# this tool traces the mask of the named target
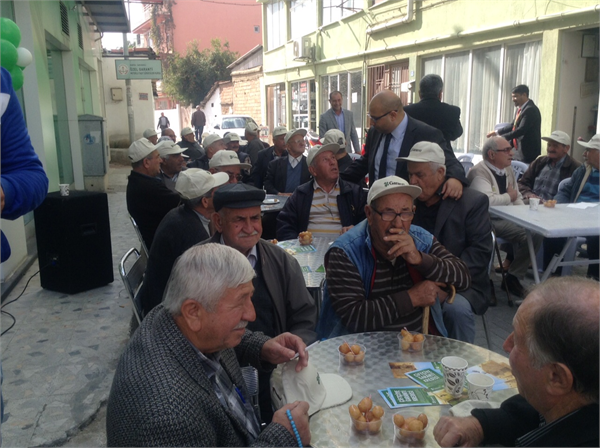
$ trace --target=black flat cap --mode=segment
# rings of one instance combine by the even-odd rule
[[[213,203],[214,207],[217,212],[224,207],[231,208],[245,208],[259,206],[262,204],[265,198],[265,191],[243,183],[239,183],[235,184],[228,184],[224,185],[215,191],[213,198]]]

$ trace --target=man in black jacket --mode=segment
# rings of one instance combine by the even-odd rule
[[[127,208],[129,213],[135,220],[148,250],[150,250],[156,230],[166,214],[179,204],[179,195],[169,189],[159,177],[160,169],[160,155],[154,146],[144,137],[132,143],[128,150],[128,155],[132,163],[132,170],[128,180],[126,195]]]
[[[185,150],[184,153],[189,158],[188,162],[192,162],[197,159],[201,157],[205,154],[204,150],[194,138],[194,131],[189,127],[185,127],[181,132],[181,136],[182,140],[176,144]]]
[[[339,179],[339,171],[335,155],[339,150],[339,144],[333,143],[322,146],[318,145],[310,149],[307,159],[309,170],[314,179],[298,187],[288,200],[277,218],[277,239],[282,240],[296,239],[300,232],[308,230],[315,236],[322,237],[334,238],[347,231],[365,218],[364,207],[366,203],[366,194],[360,186]]]
[[[252,166],[249,183],[257,188],[262,189],[267,172],[268,164],[277,157],[287,156],[285,137],[288,131],[284,126],[274,127],[272,135],[273,146],[259,151],[257,161]]]
[[[286,134],[284,139],[288,154],[287,156],[278,158],[269,162],[267,173],[264,183],[264,188],[268,194],[278,194],[290,196],[298,186],[308,181],[310,176],[304,153],[306,146],[304,138],[307,132],[306,129],[292,129]]]
[[[489,132],[486,137],[500,136],[506,139],[515,150],[512,157],[516,160],[530,164],[541,154],[541,115],[539,109],[529,97],[529,88],[525,85],[519,85],[512,89],[512,100],[517,110],[514,123],[498,130]]]
[[[157,230],[149,257],[143,284],[139,292],[139,296],[144,316],[160,303],[173,266],[177,258],[193,245],[210,238],[210,219],[214,209],[212,197],[216,189],[229,181],[229,175],[225,173],[217,173],[213,174],[201,169],[192,168],[180,173],[175,188],[181,197],[183,204],[170,211],[161,222]]]
[[[365,155],[354,161],[346,171],[341,175],[342,179],[358,183],[368,174],[370,184],[380,178],[396,175],[408,181],[408,174],[405,161],[396,161],[397,157],[407,157],[415,143],[422,141],[431,141],[439,144],[444,150],[447,172],[447,181],[443,188],[444,198],[449,197],[456,199],[461,197],[463,185],[467,185],[463,168],[454,155],[453,151],[449,150],[441,132],[433,127],[407,116],[404,111],[401,99],[390,90],[384,90],[373,97],[369,105],[369,114],[372,126],[368,133],[365,146]]]
[[[458,138],[463,134],[463,130],[460,120],[460,115],[461,111],[459,107],[441,102],[443,86],[443,82],[440,76],[435,74],[428,74],[421,79],[419,86],[419,92],[420,102],[410,105],[404,107],[405,113],[412,117],[438,129],[442,132],[447,145]]]
[[[502,347],[508,352],[512,372],[516,379],[519,394],[505,400],[499,409],[473,409],[469,417],[442,417],[433,431],[437,443],[443,447],[492,445],[553,447],[570,446],[599,446],[599,332],[600,292],[596,281],[575,277],[556,277],[536,286],[519,308],[513,320],[513,330]]]

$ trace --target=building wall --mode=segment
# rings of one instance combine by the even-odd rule
[[[257,123],[261,123],[261,89],[262,67],[232,73],[233,93],[233,113],[236,114],[248,115],[254,118]]]
[[[219,84],[219,88],[221,92],[220,97],[221,115],[225,115],[234,113],[233,108],[234,105],[233,102],[234,87],[232,82],[224,82]]]
[[[257,3],[244,1],[242,5],[226,2],[212,2],[178,1],[172,6],[172,14],[175,25],[174,36],[174,50],[181,54],[185,54],[189,41],[197,40],[200,49],[209,48],[212,39],[219,38],[223,44],[227,40],[231,50],[237,52],[241,55],[247,52],[254,47],[262,43],[262,32],[261,5]],[[255,26],[259,28],[255,32]]]
[[[208,100],[203,108],[206,117],[207,123],[205,127],[204,132],[211,132],[214,130],[214,126],[221,123],[222,114],[221,109],[221,90],[217,87],[211,96]]]

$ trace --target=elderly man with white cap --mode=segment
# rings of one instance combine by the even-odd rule
[[[210,172],[214,174],[219,172],[226,173],[229,177],[228,183],[237,183],[242,181],[243,177],[242,170],[247,170],[252,166],[248,163],[241,163],[236,152],[228,150],[221,150],[216,153],[209,162]]]
[[[376,180],[369,191],[365,210],[367,218],[337,239],[332,245],[325,256],[326,279],[322,309],[317,328],[318,337],[332,337],[350,333],[374,331],[399,331],[404,327],[412,331],[422,331],[424,307],[431,307],[429,333],[447,335],[441,313],[441,303],[452,297],[452,290],[461,291],[470,288],[471,279],[467,265],[447,250],[433,235],[422,228],[411,224],[416,210],[412,202],[421,194],[421,189],[396,176],[391,176]]]
[[[267,172],[268,164],[277,157],[287,156],[285,137],[287,130],[284,126],[278,126],[273,129],[272,136],[273,145],[270,147],[259,151],[256,163],[252,163],[252,168],[250,176],[250,183],[256,187],[262,189]]]
[[[322,139],[322,145],[326,145],[332,143],[338,144],[340,148],[335,156],[338,163],[339,172],[342,173],[351,165],[353,158],[346,152],[346,140],[343,132],[338,129],[329,129],[324,135]]]
[[[310,179],[310,175],[304,154],[306,147],[304,138],[307,132],[306,129],[293,129],[286,133],[284,140],[288,153],[287,157],[281,157],[271,161],[268,166],[267,173],[264,183],[264,187],[267,193],[272,194],[280,194],[290,196],[298,186],[306,182]]]
[[[296,239],[301,231],[309,231],[317,237],[335,238],[347,231],[365,218],[364,209],[366,202],[366,194],[360,186],[340,179],[336,158],[340,146],[336,142],[325,145],[316,145],[310,149],[307,160],[313,180],[299,186],[288,200],[277,217],[277,224],[276,237],[280,240]]]
[[[161,303],[164,291],[172,269],[176,259],[188,249],[194,245],[209,238],[212,234],[210,223],[211,216],[214,211],[213,200],[213,195],[217,188],[227,183],[229,179],[228,175],[224,173],[213,174],[201,169],[191,168],[181,173],[176,183],[175,188],[182,200],[182,204],[169,212],[161,222],[157,230],[150,253],[144,281],[139,296],[143,311],[143,315],[147,315],[154,307]]]
[[[219,151],[226,149],[226,146],[222,137],[217,134],[209,134],[205,137],[204,137],[202,145],[206,153],[203,156],[188,164],[188,168],[200,168],[208,171],[210,168],[209,163],[213,156]]]
[[[191,127],[184,127],[181,132],[181,136],[182,140],[176,144],[184,149],[184,154],[189,157],[189,163],[201,157],[205,154],[204,150],[195,139],[194,132]]]
[[[599,174],[600,158],[600,134],[596,134],[587,142],[578,139],[577,143],[585,148],[583,155],[585,163],[575,170],[569,181],[566,181],[564,186],[560,188],[555,198],[558,203],[566,203],[589,202],[595,203],[599,202],[600,196],[600,178]],[[599,259],[599,237],[586,237],[588,255],[590,259]],[[588,267],[587,275],[598,280],[599,276],[599,264],[590,264]]]
[[[258,154],[261,150],[266,149],[259,137],[260,130],[258,126],[255,122],[251,121],[246,124],[244,137],[248,142],[246,148],[246,152],[249,156],[251,160],[251,164],[255,164],[258,158]]]
[[[147,248],[150,249],[158,226],[165,215],[179,204],[179,195],[169,189],[159,177],[161,160],[158,150],[144,137],[132,143],[127,152],[132,164],[132,170],[128,180],[126,195],[128,213],[135,219]]]
[[[156,130],[149,128],[150,129],[146,129],[143,133],[143,137],[149,140],[152,144],[156,145],[158,141],[158,136]]]
[[[158,150],[161,160],[161,164],[160,177],[168,188],[175,191],[175,184],[180,173],[185,167],[188,156],[183,154],[184,149],[169,140],[163,140],[156,145],[156,149]]]
[[[467,342],[473,343],[475,338],[475,327],[474,314],[483,315],[490,304],[495,304],[495,297],[492,293],[488,271],[488,267],[493,248],[489,212],[489,201],[486,195],[468,187],[464,188],[460,199],[444,198],[441,192],[446,181],[446,172],[444,150],[435,142],[418,142],[411,149],[409,156],[401,159],[407,162],[410,184],[421,188],[421,193],[415,201],[416,208],[413,223],[433,234],[446,249],[465,263],[469,269],[471,277],[471,287],[457,294],[451,306],[442,305],[444,321],[449,337]]]

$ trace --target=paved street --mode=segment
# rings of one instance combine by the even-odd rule
[[[112,284],[75,295],[68,295],[45,290],[40,287],[39,275],[34,276],[21,299],[5,308],[17,319],[16,325],[2,338],[2,366],[4,373],[3,393],[6,401],[5,420],[2,426],[3,445],[9,447],[40,446],[105,446],[105,405],[118,359],[128,339],[132,309],[118,273],[118,261],[129,248],[140,246],[129,220],[125,205],[125,188],[129,167],[111,166],[109,203],[114,275],[115,279]],[[507,307],[506,296],[495,279],[498,307],[488,309],[486,316],[491,336],[492,350],[502,354],[502,343],[511,330],[511,322],[516,309]],[[37,261],[14,289],[7,300],[11,300],[21,293],[26,282],[38,270]],[[477,317],[477,345],[486,347],[486,343],[481,318]],[[10,318],[2,315],[2,327],[7,328],[11,322]]]

